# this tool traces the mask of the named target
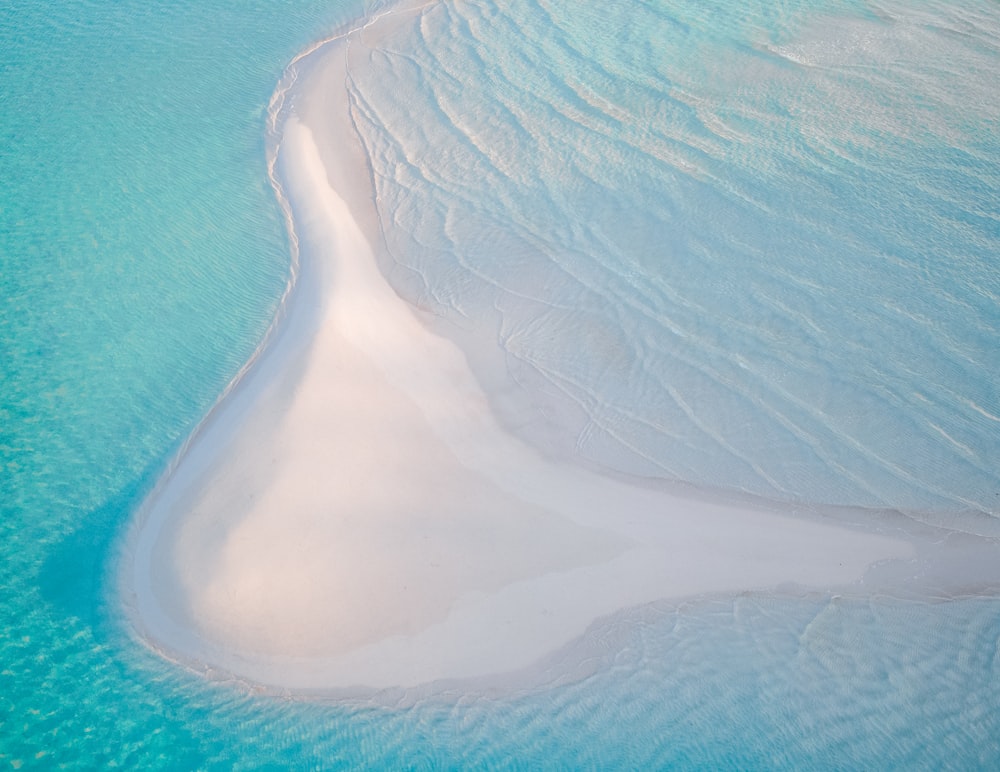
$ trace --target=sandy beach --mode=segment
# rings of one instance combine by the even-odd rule
[[[276,170],[291,210],[300,261],[298,277],[277,327],[259,358],[207,420],[152,497],[130,535],[122,578],[126,604],[141,635],[173,657],[269,687],[292,690],[410,687],[442,679],[478,678],[525,668],[581,637],[592,623],[614,612],[654,601],[793,586],[802,590],[835,591],[913,562],[923,548],[895,526],[880,533],[817,515],[679,494],[594,472],[570,459],[551,459],[507,431],[493,414],[488,394],[507,385],[477,382],[462,351],[395,294],[378,269],[379,229],[365,157],[351,123],[346,88],[348,41],[339,38],[299,61],[293,95],[282,112]]]

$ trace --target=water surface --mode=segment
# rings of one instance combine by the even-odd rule
[[[518,399],[526,434],[616,468],[787,500],[899,507],[933,522],[991,530],[996,506],[998,242],[997,8],[987,3],[676,4],[523,4],[433,6],[416,36],[407,30],[355,68],[356,117],[369,149],[389,244],[399,267],[384,266],[398,291],[498,350],[524,388]],[[0,9],[0,287],[0,498],[3,560],[0,587],[0,753],[6,763],[45,766],[576,766],[986,768],[1000,758],[997,692],[1000,603],[976,598],[933,604],[887,600],[746,597],[635,611],[593,632],[594,660],[537,692],[429,700],[403,708],[287,702],[195,677],[148,651],[127,633],[108,574],[117,538],[170,457],[257,346],[285,289],[289,260],[281,218],[265,175],[264,130],[267,101],[288,60],[360,12],[349,2],[176,3],[152,10],[138,3],[14,3]]]

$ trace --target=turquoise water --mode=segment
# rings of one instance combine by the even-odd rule
[[[504,349],[521,384],[537,441],[569,444],[601,464],[784,499],[908,508],[922,518],[985,531],[997,509],[997,361],[1000,141],[995,81],[1000,21],[992,5],[739,4],[626,3],[594,8],[573,4],[462,5],[428,11],[422,37],[401,30],[391,49],[353,67],[357,117],[372,157],[389,245],[399,265],[388,272],[401,293]],[[593,659],[555,669],[551,687],[501,696],[433,697],[397,707],[287,702],[193,676],[156,656],[129,637],[109,577],[117,538],[171,456],[254,349],[270,322],[287,281],[289,257],[281,217],[265,174],[264,129],[268,99],[288,60],[360,13],[361,3],[33,3],[15,0],[0,8],[0,288],[0,551],[0,761],[27,767],[400,767],[987,768],[1000,761],[1000,602],[974,598],[938,604],[750,596],[632,612],[592,631]]]

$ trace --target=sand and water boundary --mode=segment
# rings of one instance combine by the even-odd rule
[[[119,582],[128,616],[143,641],[196,669],[221,673],[276,691],[309,694],[419,687],[433,682],[482,679],[531,668],[574,645],[598,619],[644,604],[752,591],[835,592],[904,592],[907,587],[945,594],[996,584],[994,542],[934,531],[892,514],[852,518],[697,495],[596,472],[568,458],[550,458],[508,431],[490,395],[509,386],[475,377],[462,350],[395,294],[380,272],[381,227],[365,153],[351,119],[350,60],[378,42],[378,18],[310,49],[291,65],[273,101],[270,161],[276,192],[287,213],[295,264],[281,312],[261,348],[184,448],[139,514],[125,540]],[[394,22],[417,9],[401,5],[382,21]]]

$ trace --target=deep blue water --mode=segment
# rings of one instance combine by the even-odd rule
[[[1000,257],[1000,13],[992,3],[668,3],[630,1],[594,6],[570,2],[437,5],[372,53],[357,49],[352,69],[355,116],[369,150],[397,291],[502,351],[520,384],[527,434],[612,467],[785,500],[900,508],[931,522],[993,533],[998,508]],[[110,579],[117,539],[172,454],[254,350],[276,311],[290,268],[283,224],[266,176],[264,131],[268,100],[288,60],[363,12],[360,2],[29,3],[13,0],[0,8],[0,552],[0,761],[27,767],[371,767],[992,768],[1000,762],[1000,602],[977,597],[943,603],[749,596],[631,612],[594,631],[588,675],[526,693],[424,700],[405,707],[318,704],[259,697],[236,685],[213,684],[165,662],[129,636]]]

